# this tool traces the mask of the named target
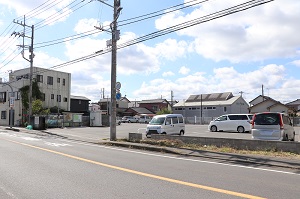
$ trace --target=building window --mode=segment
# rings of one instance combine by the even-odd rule
[[[64,78],[62,83],[64,87],[66,82],[65,81],[65,80]]]
[[[158,106],[152,106],[152,110],[156,111],[160,110],[158,108]]]
[[[61,95],[57,95],[57,102],[61,102]]]
[[[81,104],[81,100],[78,100],[78,103]]]
[[[60,82],[60,78],[57,78],[57,82],[59,85]]]
[[[37,82],[39,82],[43,83],[43,75],[37,75]]]
[[[47,84],[49,85],[53,85],[53,77],[49,76],[47,76]]]
[[[0,102],[4,103],[5,101],[6,103],[6,92],[0,92]]]
[[[224,107],[224,112],[227,112],[227,107]]]
[[[40,100],[45,101],[45,93],[41,93],[41,97],[42,99]]]
[[[51,99],[54,99],[54,94],[51,94]]]
[[[6,111],[1,111],[1,119],[6,119]]]
[[[67,98],[65,96],[64,101],[65,102],[67,102]]]

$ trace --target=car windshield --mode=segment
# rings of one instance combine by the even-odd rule
[[[164,117],[156,117],[158,118],[153,118],[150,122],[150,124],[156,125],[160,125],[164,123],[165,119]]]
[[[269,113],[267,114],[257,114],[255,117],[254,121],[256,125],[279,125],[280,123],[280,115],[276,113]]]

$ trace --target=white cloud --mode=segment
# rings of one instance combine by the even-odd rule
[[[194,38],[194,47],[196,52],[204,57],[217,61],[228,60],[235,63],[243,61],[257,61],[270,58],[283,57],[292,57],[298,55],[297,49],[300,43],[300,37],[296,37],[295,32],[300,32],[300,25],[296,19],[299,19],[300,2],[296,0],[278,0],[245,11],[224,17],[179,31],[178,34]],[[191,20],[237,4],[246,1],[238,0],[233,1],[220,1],[203,3],[201,7],[197,8],[191,13],[184,16],[182,13],[172,13],[162,17],[156,21],[156,28],[161,29],[185,21]]]
[[[290,63],[296,66],[300,67],[300,60],[296,60]]]
[[[171,90],[174,92],[175,99],[178,100],[187,99],[189,95],[196,94],[214,93],[223,92],[231,92],[235,95],[239,95],[240,90],[244,92],[244,97],[248,102],[261,94],[262,86],[263,85],[265,89],[265,95],[269,90],[270,97],[283,102],[287,99],[295,99],[295,93],[300,93],[300,87],[295,86],[300,80],[285,79],[286,70],[285,66],[272,64],[271,65],[262,66],[262,67],[256,70],[248,72],[239,72],[232,67],[223,67],[214,69],[213,75],[209,75],[199,72],[177,79],[173,81],[165,79],[156,79],[149,82],[144,82],[140,88],[134,92],[135,97],[138,96],[143,96],[147,99],[160,97],[157,95],[167,96],[164,98],[170,99],[169,94]]]
[[[174,39],[168,39],[161,43],[157,44],[155,48],[156,48],[158,56],[160,56],[169,60],[175,61],[178,57],[182,57],[185,54],[186,50],[187,46],[188,48],[187,42],[183,41],[179,41],[179,42]]]
[[[174,76],[175,74],[171,71],[167,71],[169,72],[165,72],[161,75],[164,77],[170,76]]]
[[[184,66],[182,66],[179,71],[179,73],[185,75],[189,73],[190,71],[190,69]]]
[[[71,3],[72,0],[64,0],[59,2],[53,3],[44,4],[44,6],[41,6],[41,2],[39,1],[35,1],[13,0],[0,0],[0,4],[7,6],[9,10],[14,11],[15,11],[17,16],[23,16],[25,15],[33,19],[29,19],[32,21],[36,19],[46,20],[42,22],[44,23],[42,24],[50,24],[52,25],[57,22],[65,21],[71,13],[71,9],[67,8],[66,6]],[[24,18],[20,18],[21,21]]]

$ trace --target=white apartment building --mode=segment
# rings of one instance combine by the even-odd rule
[[[43,68],[33,67],[33,81],[37,80],[40,91],[43,93],[43,107],[48,108],[55,107],[55,106],[66,111],[70,111],[70,107],[71,77],[71,73],[62,72]],[[21,93],[19,89],[30,84],[30,68],[27,68],[19,70],[13,71],[9,74],[9,82],[3,83],[0,87],[0,113],[1,111],[0,125],[9,125],[10,116],[9,113],[10,109],[13,109],[13,124],[16,125],[20,124],[22,118],[23,112],[21,97]],[[10,97],[13,90],[14,102],[13,107],[10,107]]]

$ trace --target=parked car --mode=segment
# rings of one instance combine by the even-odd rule
[[[138,118],[136,118],[132,116],[124,116],[123,118],[122,116],[121,122],[124,123],[137,123],[138,122]]]
[[[295,131],[292,124],[291,120],[287,114],[283,113],[270,112],[267,112],[263,113],[256,113],[253,117],[251,133],[253,139],[271,140],[294,141],[295,139]]]
[[[251,128],[251,126],[252,114],[226,114],[228,115],[223,115],[217,118],[210,122],[209,127],[208,125],[208,130],[213,132],[220,131],[236,131],[240,133],[246,132],[250,132]]]
[[[183,135],[185,132],[185,125],[183,116],[180,114],[163,114],[165,115],[160,115],[154,116],[147,126],[146,129],[146,137],[151,137],[151,134],[170,134]]]
[[[141,115],[138,120],[139,123],[145,123],[148,124],[151,120],[153,118],[147,115]]]

